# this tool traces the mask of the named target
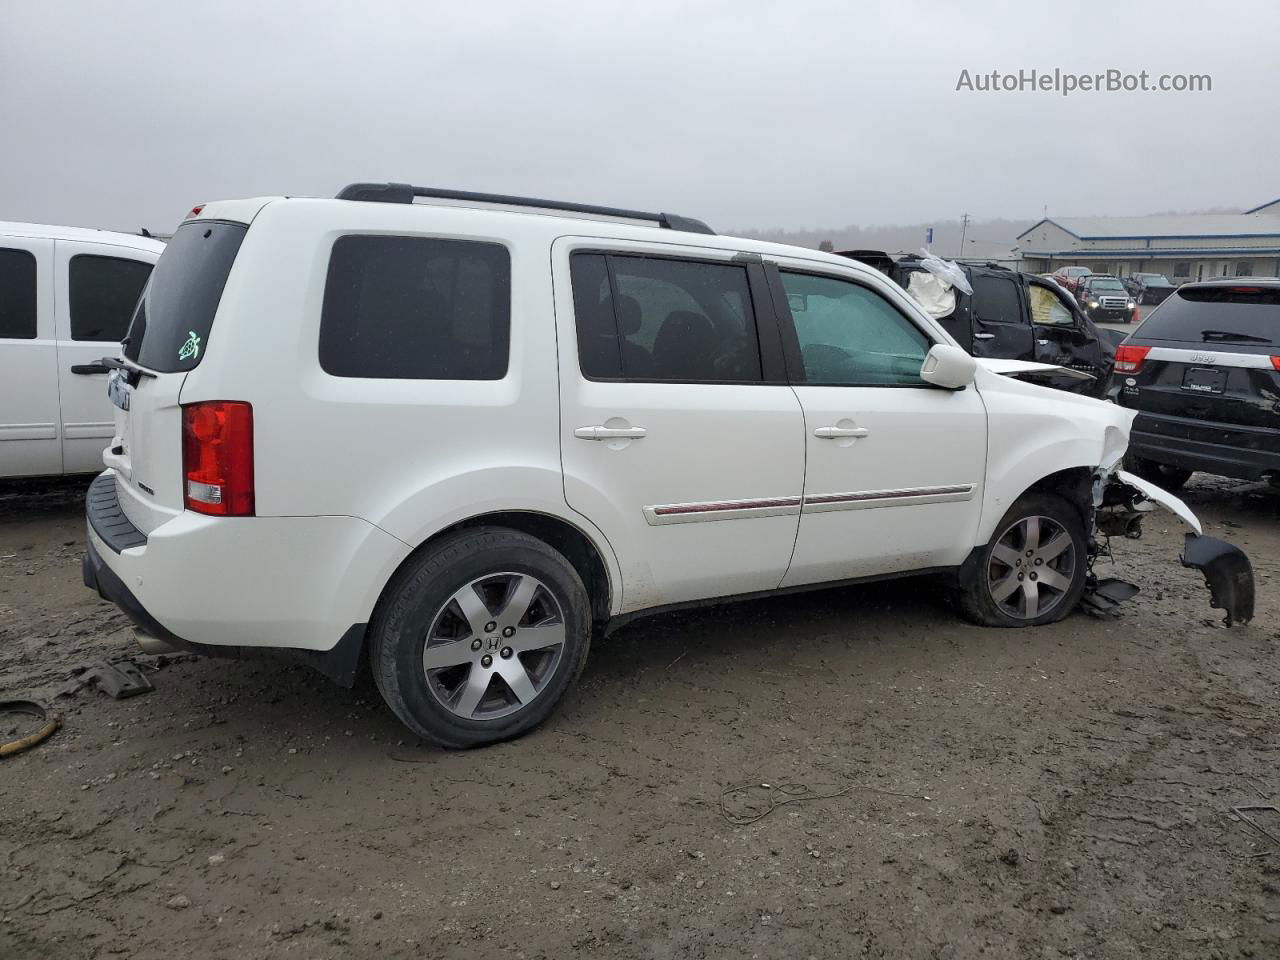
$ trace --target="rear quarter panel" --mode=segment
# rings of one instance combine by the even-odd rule
[[[182,403],[208,399],[248,400],[254,407],[256,500],[258,516],[351,516],[363,519],[414,548],[456,522],[494,511],[530,511],[569,520],[596,543],[616,584],[617,564],[603,537],[566,508],[561,477],[555,327],[549,265],[552,230],[537,219],[504,231],[498,225],[520,218],[486,219],[449,207],[320,200],[289,200],[266,205],[255,217],[225,288],[204,361],[187,376]],[[507,374],[500,380],[420,380],[335,377],[320,367],[318,340],[325,282],[333,242],[348,234],[442,237],[496,242],[508,247],[511,267],[511,341]]]

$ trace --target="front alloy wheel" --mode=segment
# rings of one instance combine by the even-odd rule
[[[1071,587],[1076,566],[1075,549],[1070,535],[1062,525],[1051,518],[1037,515],[1018,520],[1004,531],[991,551],[987,572],[987,587],[993,601],[1011,618],[1031,621],[1048,614],[1066,597]]]
[[[1075,608],[1084,590],[1088,572],[1088,546],[1082,509],[1058,494],[1035,491],[1024,495],[1007,511],[989,542],[973,551],[959,569],[956,598],[961,612],[972,621],[985,626],[1020,627],[1045,624],[1061,620]]]

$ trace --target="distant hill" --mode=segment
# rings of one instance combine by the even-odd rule
[[[934,239],[931,250],[948,258],[959,256],[962,227],[959,220],[939,220],[932,223],[896,225],[848,226],[829,229],[757,229],[733,231],[738,236],[816,248],[824,241],[830,241],[836,249],[873,249],[891,252],[915,252],[925,244],[926,231],[931,225],[934,229]],[[996,219],[983,221],[971,220],[965,234],[966,257],[978,259],[1003,254],[1016,240],[1017,236],[1036,221]]]
[[[734,230],[733,235],[818,249],[824,241],[830,241],[835,249],[872,249],[890,252],[915,252],[925,244],[926,229],[934,227],[933,252],[948,258],[960,257],[961,223],[957,218],[916,224],[859,226],[849,225],[839,228],[787,230],[783,228]],[[970,220],[965,236],[964,258],[975,259],[1002,257],[1016,242],[1017,236],[1040,220],[1036,219],[1012,219]],[[1242,212],[1238,207],[1220,207],[1191,211],[1161,211],[1154,215],[1177,214],[1225,214]],[[1070,215],[1111,215],[1103,213],[1074,213]]]

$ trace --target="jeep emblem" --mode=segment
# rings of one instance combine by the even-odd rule
[[[1191,353],[1190,362],[1197,363],[1214,364],[1216,361],[1216,355],[1201,353]]]

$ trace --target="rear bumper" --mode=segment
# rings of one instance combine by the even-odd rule
[[[139,633],[139,642],[148,653],[148,641],[157,640],[169,648],[207,656],[237,659],[266,658],[283,658],[305,663],[337,683],[349,687],[353,685],[359,665],[367,623],[352,624],[331,649],[324,651],[314,651],[291,648],[251,647],[199,644],[177,636],[157,621],[108,565],[104,563],[91,538],[82,560],[82,578],[85,585],[107,601],[115,603],[133,622]]]
[[[91,489],[87,505],[88,549],[81,567],[86,585],[121,608],[143,632],[180,648],[203,653],[242,656],[255,652],[288,650],[313,659],[339,652],[354,631],[356,650],[383,586],[410,551],[408,546],[373,525],[352,517],[283,517],[217,518],[186,512],[144,534],[111,519],[115,477],[109,470]]]
[[[1128,451],[1138,457],[1181,469],[1202,471],[1225,476],[1256,480],[1280,475],[1280,431],[1232,424],[1210,424],[1185,418],[1154,415],[1139,413],[1134,422]]]

